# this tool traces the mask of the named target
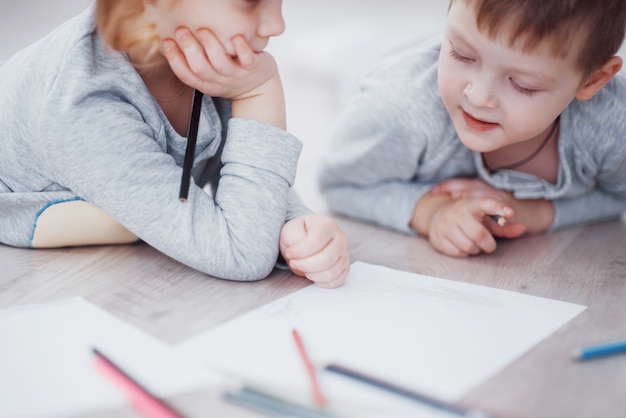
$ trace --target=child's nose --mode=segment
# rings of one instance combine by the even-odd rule
[[[490,83],[486,80],[483,81],[479,80],[473,80],[468,82],[463,92],[465,96],[472,105],[478,107],[483,107],[492,109],[496,108],[498,104],[496,96]]]
[[[266,38],[281,35],[285,29],[285,22],[282,13],[282,1],[278,0],[268,1],[265,8],[261,13],[259,24],[258,33],[259,37]]]

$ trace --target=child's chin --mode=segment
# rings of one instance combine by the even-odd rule
[[[476,138],[476,134],[462,133],[458,135],[461,142],[465,147],[471,151],[479,153],[484,153],[489,152],[494,150],[493,147],[489,147],[485,142],[484,139]]]

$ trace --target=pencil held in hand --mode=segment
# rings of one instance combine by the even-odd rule
[[[180,189],[179,196],[180,201],[184,203],[187,199],[191,180],[191,173],[193,166],[195,155],[195,151],[201,111],[203,93],[197,90],[194,93],[191,116],[187,134],[187,144]]]
[[[309,378],[311,382],[313,401],[319,407],[325,407],[327,404],[327,400],[323,394],[320,387],[315,368],[310,359],[307,353],[301,338],[297,330],[293,328],[292,335],[296,344],[298,351],[306,369]]]
[[[507,219],[500,215],[488,215],[490,218],[500,226],[504,226],[507,225]]]

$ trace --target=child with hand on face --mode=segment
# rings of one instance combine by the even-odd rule
[[[270,39],[284,31],[280,0],[96,0],[86,11],[15,55],[0,67],[0,137],[4,148],[0,156],[0,243],[14,246],[36,248],[129,243],[141,240],[180,262],[211,275],[230,280],[256,280],[268,276],[281,253],[291,270],[323,287],[341,286],[350,268],[347,239],[332,219],[310,213],[291,192],[302,143],[286,131],[285,102],[280,78],[274,58],[264,50]],[[194,90],[204,93],[192,174],[195,180],[184,203],[178,199]]]
[[[626,210],[626,78],[619,72],[623,60],[616,55],[625,36],[626,4],[623,0],[542,0],[518,1],[488,0],[450,0],[444,39],[424,42],[387,58],[365,78],[360,90],[339,121],[320,179],[322,191],[333,211],[400,231],[427,236],[435,250],[457,258],[496,250],[496,239],[548,232],[571,226],[617,218]],[[494,215],[502,217],[506,222],[495,222]]]

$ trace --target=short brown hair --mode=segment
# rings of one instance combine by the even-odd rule
[[[585,31],[584,43],[578,52],[577,68],[587,77],[618,52],[625,36],[626,16],[626,0],[463,0],[475,7],[477,18],[477,25],[480,30],[486,30],[491,37],[495,36],[501,28],[502,22],[513,18],[514,29],[510,35],[509,43],[513,44],[520,36],[524,36],[523,50],[530,51],[546,38],[550,38],[556,56],[564,57],[568,54],[572,39],[581,30]]]

